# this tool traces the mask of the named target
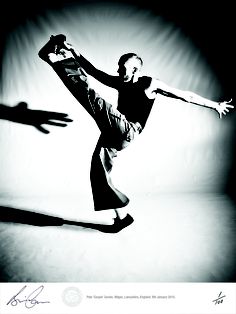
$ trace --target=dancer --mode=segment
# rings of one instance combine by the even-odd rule
[[[112,76],[96,68],[86,59],[70,44],[66,40],[66,35],[60,34],[55,36],[51,36],[49,41],[39,50],[39,57],[48,63],[52,67],[69,90],[84,108],[94,119],[101,133],[96,147],[92,157],[90,176],[95,211],[107,210],[111,210],[115,212],[114,224],[109,228],[110,232],[118,232],[129,225],[134,221],[132,216],[128,214],[127,207],[129,200],[127,196],[114,187],[111,180],[110,173],[112,169],[114,160],[118,152],[128,146],[144,129],[156,97],[159,94],[169,97],[179,99],[183,101],[213,109],[218,113],[220,118],[235,106],[228,104],[232,101],[217,102],[207,99],[189,91],[184,91],[171,87],[161,81],[148,76],[141,76],[140,73],[143,63],[142,59],[135,53],[128,53],[121,56],[118,63],[118,76]],[[99,96],[89,85],[87,74],[92,76],[102,83],[118,91],[118,106],[116,108]]]

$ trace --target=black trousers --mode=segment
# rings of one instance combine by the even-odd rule
[[[110,174],[113,166],[114,160],[118,152],[128,146],[130,143],[142,130],[141,126],[137,123],[130,122],[114,107],[99,96],[89,85],[86,73],[80,66],[77,60],[70,58],[53,63],[52,66],[65,85],[74,96],[80,103],[88,113],[92,116],[101,132],[101,134],[92,157],[90,176],[94,204],[94,208],[96,211],[108,209],[122,208],[128,204],[129,200],[127,196],[114,187],[111,180]]]

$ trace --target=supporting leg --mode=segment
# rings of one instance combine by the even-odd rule
[[[110,175],[113,165],[113,160],[117,155],[117,150],[113,148],[107,148],[103,147],[103,141],[102,137],[100,137],[92,158],[90,176],[93,195],[94,204],[94,208],[97,212],[99,210],[119,208],[126,206],[129,202],[129,198],[113,186]]]

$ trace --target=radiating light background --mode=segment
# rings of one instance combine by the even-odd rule
[[[11,154],[3,154],[1,162],[6,163],[5,172],[1,177],[5,179],[0,188],[7,193],[31,195],[36,193],[41,195],[81,193],[84,189],[89,189],[87,175],[91,154],[98,135],[95,125],[63,85],[49,66],[37,57],[38,50],[48,39],[51,34],[65,33],[70,41],[90,60],[99,68],[116,75],[117,61],[120,55],[126,52],[135,51],[144,58],[144,66],[143,73],[156,77],[175,87],[193,91],[214,100],[218,100],[221,95],[221,88],[204,59],[189,38],[185,38],[177,28],[164,22],[161,17],[156,17],[149,12],[138,11],[135,7],[123,6],[108,6],[98,5],[68,7],[58,12],[48,12],[35,23],[29,21],[9,36],[3,67],[5,79],[2,102],[13,106],[20,101],[27,101],[30,108],[67,112],[75,122],[66,129],[62,129],[50,127],[51,134],[46,136],[29,127],[1,122],[2,132],[9,136],[8,144]],[[228,139],[229,125],[227,120],[219,121],[216,112],[159,96],[156,102],[147,128],[138,141],[121,154],[116,167],[121,175],[119,180],[126,190],[142,192],[157,192],[161,190],[198,191],[211,191],[219,189],[225,168],[224,151],[221,145]],[[117,94],[111,89],[97,84],[96,88],[106,99],[115,103]],[[139,184],[141,177],[146,186]],[[121,180],[125,174],[127,180]],[[86,181],[80,179],[83,175]]]
[[[93,206],[89,177],[90,161],[99,133],[94,122],[80,106],[50,67],[39,58],[37,53],[49,38],[51,34],[63,33],[67,35],[68,41],[75,45],[94,65],[110,74],[116,74],[118,57],[127,52],[137,52],[144,60],[143,74],[159,78],[174,87],[192,91],[213,100],[218,100],[222,95],[221,86],[212,70],[205,60],[198,47],[173,24],[147,10],[142,10],[133,5],[107,4],[68,5],[58,10],[48,10],[33,20],[29,19],[8,36],[3,62],[3,70],[4,76],[1,103],[12,107],[21,101],[27,102],[30,108],[67,113],[74,121],[65,128],[46,126],[50,132],[49,136],[41,133],[33,127],[0,120],[1,170],[0,180],[1,204],[59,216],[79,219],[93,213]],[[200,266],[193,277],[181,273],[181,249],[186,257],[185,262],[190,267],[192,261],[208,255],[211,247],[217,251],[216,256],[221,255],[219,249],[222,243],[232,240],[232,234],[222,231],[223,238],[212,246],[204,247],[199,256],[192,254],[192,245],[184,243],[183,239],[194,242],[196,235],[198,245],[203,245],[208,238],[208,232],[214,210],[205,204],[201,207],[197,202],[202,192],[207,195],[220,192],[228,169],[231,133],[230,115],[221,121],[213,110],[158,96],[145,130],[132,145],[120,153],[115,165],[113,176],[114,183],[130,197],[134,215],[144,216],[143,207],[149,207],[150,214],[155,216],[166,215],[160,208],[162,204],[169,214],[190,230],[199,209],[200,223],[204,234],[202,243],[201,228],[192,238],[177,228],[173,219],[164,221],[168,228],[164,231],[157,220],[158,229],[151,233],[160,253],[170,246],[181,245],[180,251],[171,257],[169,267],[163,272],[164,265],[171,255],[163,255],[158,267],[162,276],[154,276],[154,280],[208,280],[212,278],[207,271],[214,266],[214,254],[210,256],[212,263],[208,263],[206,274],[202,275]],[[89,78],[93,87],[107,100],[116,105],[117,92]],[[183,206],[186,215],[190,209],[189,218],[179,215],[183,203],[177,199],[166,205],[178,193],[194,195],[193,199]],[[90,281],[97,279],[94,268],[91,277],[81,271],[76,280],[84,279]],[[143,276],[137,275],[136,280],[151,280],[151,273],[142,268]],[[128,276],[121,272],[113,280],[135,280],[135,276]],[[152,250],[151,243],[144,255],[147,260],[153,252],[156,260],[159,255]],[[225,250],[232,264],[232,248],[229,243]],[[174,259],[179,266],[176,274],[171,266]],[[160,232],[167,242],[162,242],[156,232]],[[217,234],[218,228],[209,236],[212,240]],[[28,274],[26,280],[38,278]],[[225,212],[231,213],[224,201]],[[112,242],[111,236],[106,242],[109,246]],[[173,217],[170,212],[175,207],[176,211]],[[218,215],[213,217],[213,221],[218,221]],[[229,225],[227,216],[225,221],[225,226]],[[71,274],[63,278],[71,280]],[[100,279],[108,280],[100,275]],[[48,277],[55,281],[54,276]],[[165,202],[162,195],[166,195]]]

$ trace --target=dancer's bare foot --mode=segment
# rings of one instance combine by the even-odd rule
[[[59,35],[51,35],[51,36],[49,40],[40,50],[38,54],[41,59],[49,63],[54,63],[54,62],[62,60],[66,58],[73,57],[72,53],[71,52],[72,46],[71,46],[67,43],[66,42],[66,36],[62,34],[57,34]]]
[[[118,217],[114,218],[114,223],[111,225],[102,225],[98,228],[96,229],[98,230],[105,233],[117,233],[121,231],[123,229],[127,227],[133,223],[134,221],[133,217],[128,214],[127,214],[125,218],[121,219]]]

